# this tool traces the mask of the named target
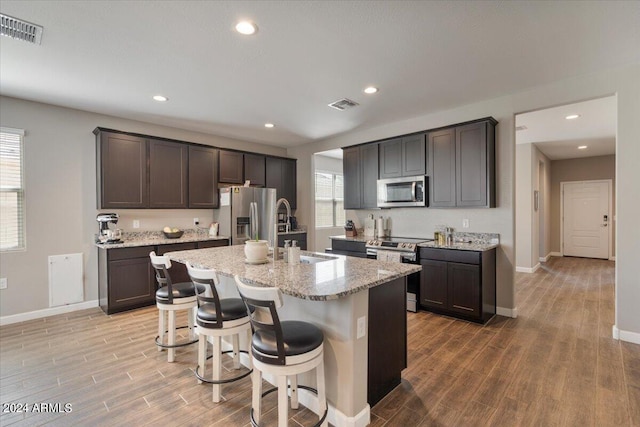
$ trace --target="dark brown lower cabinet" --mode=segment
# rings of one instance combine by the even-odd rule
[[[480,252],[455,250],[451,249],[421,248],[420,253],[420,262],[422,266],[420,293],[419,299],[421,307],[427,310],[477,322],[484,323],[496,314],[496,249]]]
[[[159,256],[167,252],[228,245],[228,239],[152,246],[145,246],[125,248],[115,248],[111,249],[103,248],[98,248],[99,305],[106,315],[155,304],[155,294],[157,287],[155,274],[150,262],[149,253],[154,250]],[[174,283],[190,281],[185,265],[181,263],[174,262],[170,271],[171,277]]]

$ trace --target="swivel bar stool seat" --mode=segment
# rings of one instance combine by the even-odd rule
[[[187,270],[193,283],[207,288],[207,294],[198,294],[198,305],[196,318],[197,332],[199,336],[198,357],[198,364],[195,373],[199,383],[205,382],[213,384],[213,401],[217,403],[221,401],[221,384],[228,383],[239,380],[251,374],[251,369],[247,372],[228,379],[221,380],[221,354],[233,352],[234,369],[240,369],[240,353],[249,353],[240,350],[239,345],[240,334],[246,334],[248,346],[251,341],[251,327],[245,304],[240,298],[220,298],[217,288],[219,283],[215,269],[198,269],[187,263]],[[204,379],[206,363],[207,343],[210,336],[213,346],[212,363],[213,367],[212,380]],[[221,341],[222,337],[232,337],[233,345],[233,350],[221,351]],[[251,357],[248,361],[251,365]]]
[[[291,409],[298,409],[298,387],[316,393],[318,398],[319,420],[316,426],[327,427],[327,408],[324,373],[323,350],[323,332],[311,323],[293,320],[280,321],[277,311],[283,304],[282,296],[278,288],[247,286],[236,274],[235,279],[239,292],[247,307],[253,332],[251,343],[251,351],[253,362],[251,424],[255,427],[259,426],[261,414],[261,397],[277,389],[262,393],[262,373],[277,377],[278,403],[278,427],[288,426],[288,380],[291,393]],[[316,369],[317,390],[307,386],[298,386],[296,375]]]
[[[205,292],[206,288],[201,285],[196,285],[192,282],[173,283],[168,271],[171,267],[171,261],[165,256],[158,256],[153,251],[149,254],[159,287],[156,292],[156,303],[159,313],[158,335],[155,340],[159,350],[168,349],[168,362],[175,362],[175,348],[192,344],[197,341],[194,337],[194,322],[197,305],[197,295]],[[188,310],[188,320],[189,340],[181,343],[176,343],[176,313],[180,310]],[[168,334],[167,343],[164,343],[165,332]],[[168,317],[168,326],[166,326],[166,317]]]

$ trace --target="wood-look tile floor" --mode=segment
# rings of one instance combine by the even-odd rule
[[[409,368],[403,372],[403,383],[372,409],[372,426],[579,426],[640,426],[640,346],[611,339],[614,316],[614,262],[573,258],[553,258],[534,274],[516,274],[516,300],[520,316],[516,319],[497,317],[484,326],[427,313],[409,313]],[[175,364],[166,363],[166,353],[157,351],[153,341],[157,326],[157,308],[151,307],[107,317],[98,308],[0,327],[0,399],[4,411],[8,404],[60,403],[71,403],[72,412],[0,413],[0,426],[44,425],[180,425],[249,426],[250,383],[248,379],[223,386],[224,403],[212,404],[210,386],[197,384],[192,371],[196,357],[196,345],[179,349]],[[318,418],[306,408],[290,412],[290,427],[312,426]],[[273,426],[277,416],[275,392],[264,399],[264,424]]]

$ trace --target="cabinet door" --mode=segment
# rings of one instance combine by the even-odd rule
[[[297,209],[297,169],[296,165],[297,161],[294,159],[281,159],[282,165],[282,197],[286,198],[289,202],[292,210]]]
[[[107,132],[99,132],[97,140],[98,146],[98,209],[113,208],[147,208],[149,202],[147,168],[147,141],[143,138]]]
[[[379,163],[379,178],[393,178],[402,176],[402,139],[400,138],[391,140],[385,141],[379,144],[380,148],[379,152],[380,156]]]
[[[449,207],[456,206],[456,182],[455,129],[447,129],[429,134],[428,149],[429,170],[431,174],[429,178],[429,189],[430,207]]]
[[[210,208],[217,208],[219,204],[218,181],[218,173],[217,169],[218,159],[218,149],[196,146],[189,146],[189,208],[199,208],[203,209]]]
[[[292,209],[295,210],[297,206],[296,187],[296,160],[292,159],[285,159],[266,157],[266,188],[276,188],[277,198],[285,198],[290,204]]]
[[[109,262],[108,280],[109,284],[109,290],[108,295],[110,312],[118,311],[122,308],[141,306],[151,304],[155,301],[155,275],[151,266],[149,257],[141,258],[126,259]]]
[[[457,206],[487,206],[487,145],[486,132],[487,122],[480,122],[456,128],[456,198]]]
[[[425,151],[425,134],[421,134],[417,135],[413,135],[402,139],[402,172],[403,176],[412,176],[425,175],[426,156]]]
[[[433,307],[441,309],[447,309],[448,303],[447,262],[443,261],[427,260],[423,259],[420,261],[422,268],[420,275],[420,305],[428,307]]]
[[[360,154],[359,147],[352,147],[343,149],[343,161],[344,209],[361,209],[361,193]]]
[[[158,140],[149,140],[149,208],[187,208],[188,203],[187,199],[188,189],[187,185],[188,151],[188,146],[184,144]]]
[[[370,208],[377,208],[377,185],[379,160],[378,157],[378,144],[368,144],[359,147],[360,151],[360,159],[361,197],[361,208],[365,209]]]
[[[468,316],[480,316],[480,267],[476,265],[464,264],[448,262],[448,293],[449,309],[458,313]]]
[[[265,186],[265,156],[259,155],[248,154],[244,154],[244,180],[250,180],[251,185],[263,187]]]
[[[244,182],[243,164],[244,166],[243,153],[221,150],[219,152],[219,182],[224,183],[228,183],[243,184]]]

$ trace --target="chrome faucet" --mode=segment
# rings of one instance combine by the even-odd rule
[[[281,198],[277,200],[275,209],[276,213],[276,219],[277,217],[277,213],[281,205],[284,204],[287,212],[286,231],[290,231],[290,222],[289,218],[291,217],[291,208],[288,200],[284,198]],[[280,255],[278,247],[278,224],[277,219],[274,226],[274,238],[273,253],[273,257],[274,261],[280,259]]]

